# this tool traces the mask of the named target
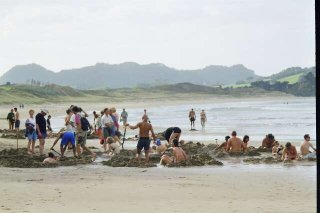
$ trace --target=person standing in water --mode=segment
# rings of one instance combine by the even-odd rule
[[[122,121],[123,122],[123,126],[125,126],[127,122],[128,114],[125,110],[125,108],[123,108],[123,110],[121,114],[120,123]]]
[[[193,130],[195,126],[196,114],[194,110],[192,108],[191,111],[189,113],[189,117],[191,125],[191,130]]]
[[[202,129],[206,128],[205,127],[205,123],[207,122],[207,120],[206,114],[203,109],[200,114],[201,122]]]

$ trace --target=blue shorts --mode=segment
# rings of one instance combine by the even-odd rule
[[[65,132],[62,137],[60,146],[64,146],[68,144],[70,142],[72,146],[75,146],[75,137],[73,132]]]
[[[137,148],[138,150],[142,150],[143,147],[145,151],[150,149],[150,144],[151,140],[148,138],[140,137],[138,141]]]
[[[40,138],[38,135],[37,133],[38,140],[39,139],[45,139],[47,137],[47,133],[45,132],[41,133],[42,137]]]
[[[29,141],[31,140],[32,141],[36,141],[37,139],[37,135],[35,129],[34,131],[27,133],[27,137]]]
[[[114,137],[116,134],[116,128],[117,127],[113,126],[111,128],[111,137]]]
[[[15,128],[19,128],[20,124],[20,120],[16,120],[15,123]]]

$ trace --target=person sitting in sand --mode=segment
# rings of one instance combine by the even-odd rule
[[[179,141],[181,134],[182,131],[181,130],[179,127],[172,127],[168,128],[164,133],[164,136],[167,141],[168,141],[169,145],[172,145],[173,140],[176,139]]]
[[[112,137],[108,137],[107,140],[108,145],[109,143],[108,149],[109,147],[109,156],[113,156],[119,154],[120,152],[120,147]]]
[[[145,153],[145,160],[147,164],[149,161],[149,157],[150,141],[149,132],[151,132],[154,142],[156,139],[153,129],[152,125],[148,122],[148,117],[145,113],[142,118],[142,122],[140,122],[134,126],[132,126],[127,123],[126,126],[133,130],[139,128],[139,139],[137,145],[137,152],[136,156],[139,161],[142,149],[144,149]]]
[[[224,142],[215,149],[219,150],[226,151],[227,145],[227,143],[230,138],[230,136],[225,136],[225,142]]]
[[[271,133],[267,135],[266,136],[263,140],[262,143],[262,148],[272,148],[273,146],[274,141],[275,143],[275,139],[274,137]]]
[[[228,140],[227,144],[226,151],[232,153],[241,153],[244,148],[244,144],[240,138],[238,137],[237,136],[236,130],[235,132],[234,130],[231,134],[231,138]]]
[[[160,165],[168,165],[172,163],[178,163],[184,161],[186,161],[188,157],[184,150],[180,147],[179,146],[179,141],[176,139],[174,139],[173,142],[173,157],[169,157],[168,155],[164,155],[162,156],[160,161]]]
[[[302,156],[303,159],[310,159],[308,158],[316,159],[316,149],[315,149],[310,141],[310,137],[309,134],[305,134],[304,137],[305,140],[304,141],[300,147],[300,152]],[[312,152],[311,153],[310,148],[312,148],[314,152]]]
[[[44,159],[42,163],[45,164],[56,164],[59,159],[57,156],[56,158],[52,152],[49,152],[48,155],[48,157]]]
[[[281,159],[282,161],[295,160],[297,157],[297,152],[296,147],[289,142],[287,142],[283,151]]]
[[[162,144],[160,139],[157,139],[155,145],[156,143],[156,150],[157,154],[163,154],[167,149],[167,148],[166,144]]]
[[[77,157],[76,151],[75,138],[75,134],[73,132],[69,131],[61,132],[54,142],[50,150],[53,150],[54,147],[59,140],[60,139],[61,139],[60,148],[61,153],[61,157],[64,157],[64,154],[69,143],[70,144],[71,144],[74,156],[75,157]]]
[[[282,154],[284,147],[281,145],[280,145],[278,141],[275,141],[273,146],[272,149],[272,155],[276,156],[277,157],[282,156]]]
[[[244,146],[242,151],[245,152],[247,151],[248,147],[249,140],[249,136],[247,135],[246,134],[243,138],[243,146]]]

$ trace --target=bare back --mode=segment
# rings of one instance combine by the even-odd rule
[[[175,158],[176,162],[178,162],[185,161],[187,158],[187,156],[184,150],[180,147],[174,147],[173,150],[173,155]]]
[[[149,131],[153,130],[152,129],[152,125],[150,123],[146,122],[140,122],[139,124],[138,122],[139,132],[139,137],[148,137],[149,139]]]
[[[229,139],[227,143],[227,151],[230,150],[230,152],[234,153],[235,152],[241,152],[243,147],[244,147],[243,141],[239,138],[237,137],[233,137]]]
[[[304,141],[300,148],[301,153],[302,155],[306,155],[310,153],[309,148],[311,147],[311,143],[308,141]]]

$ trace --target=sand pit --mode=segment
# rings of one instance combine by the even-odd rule
[[[42,163],[46,156],[30,155],[27,153],[27,149],[25,148],[24,148],[17,149],[5,149],[1,151],[0,152],[0,166],[6,167],[27,168],[39,168],[46,167],[67,166],[71,166],[87,164],[91,164],[92,160],[91,156],[87,156],[83,155],[82,156],[78,158],[70,157],[65,157],[57,162],[57,164],[43,165]]]

